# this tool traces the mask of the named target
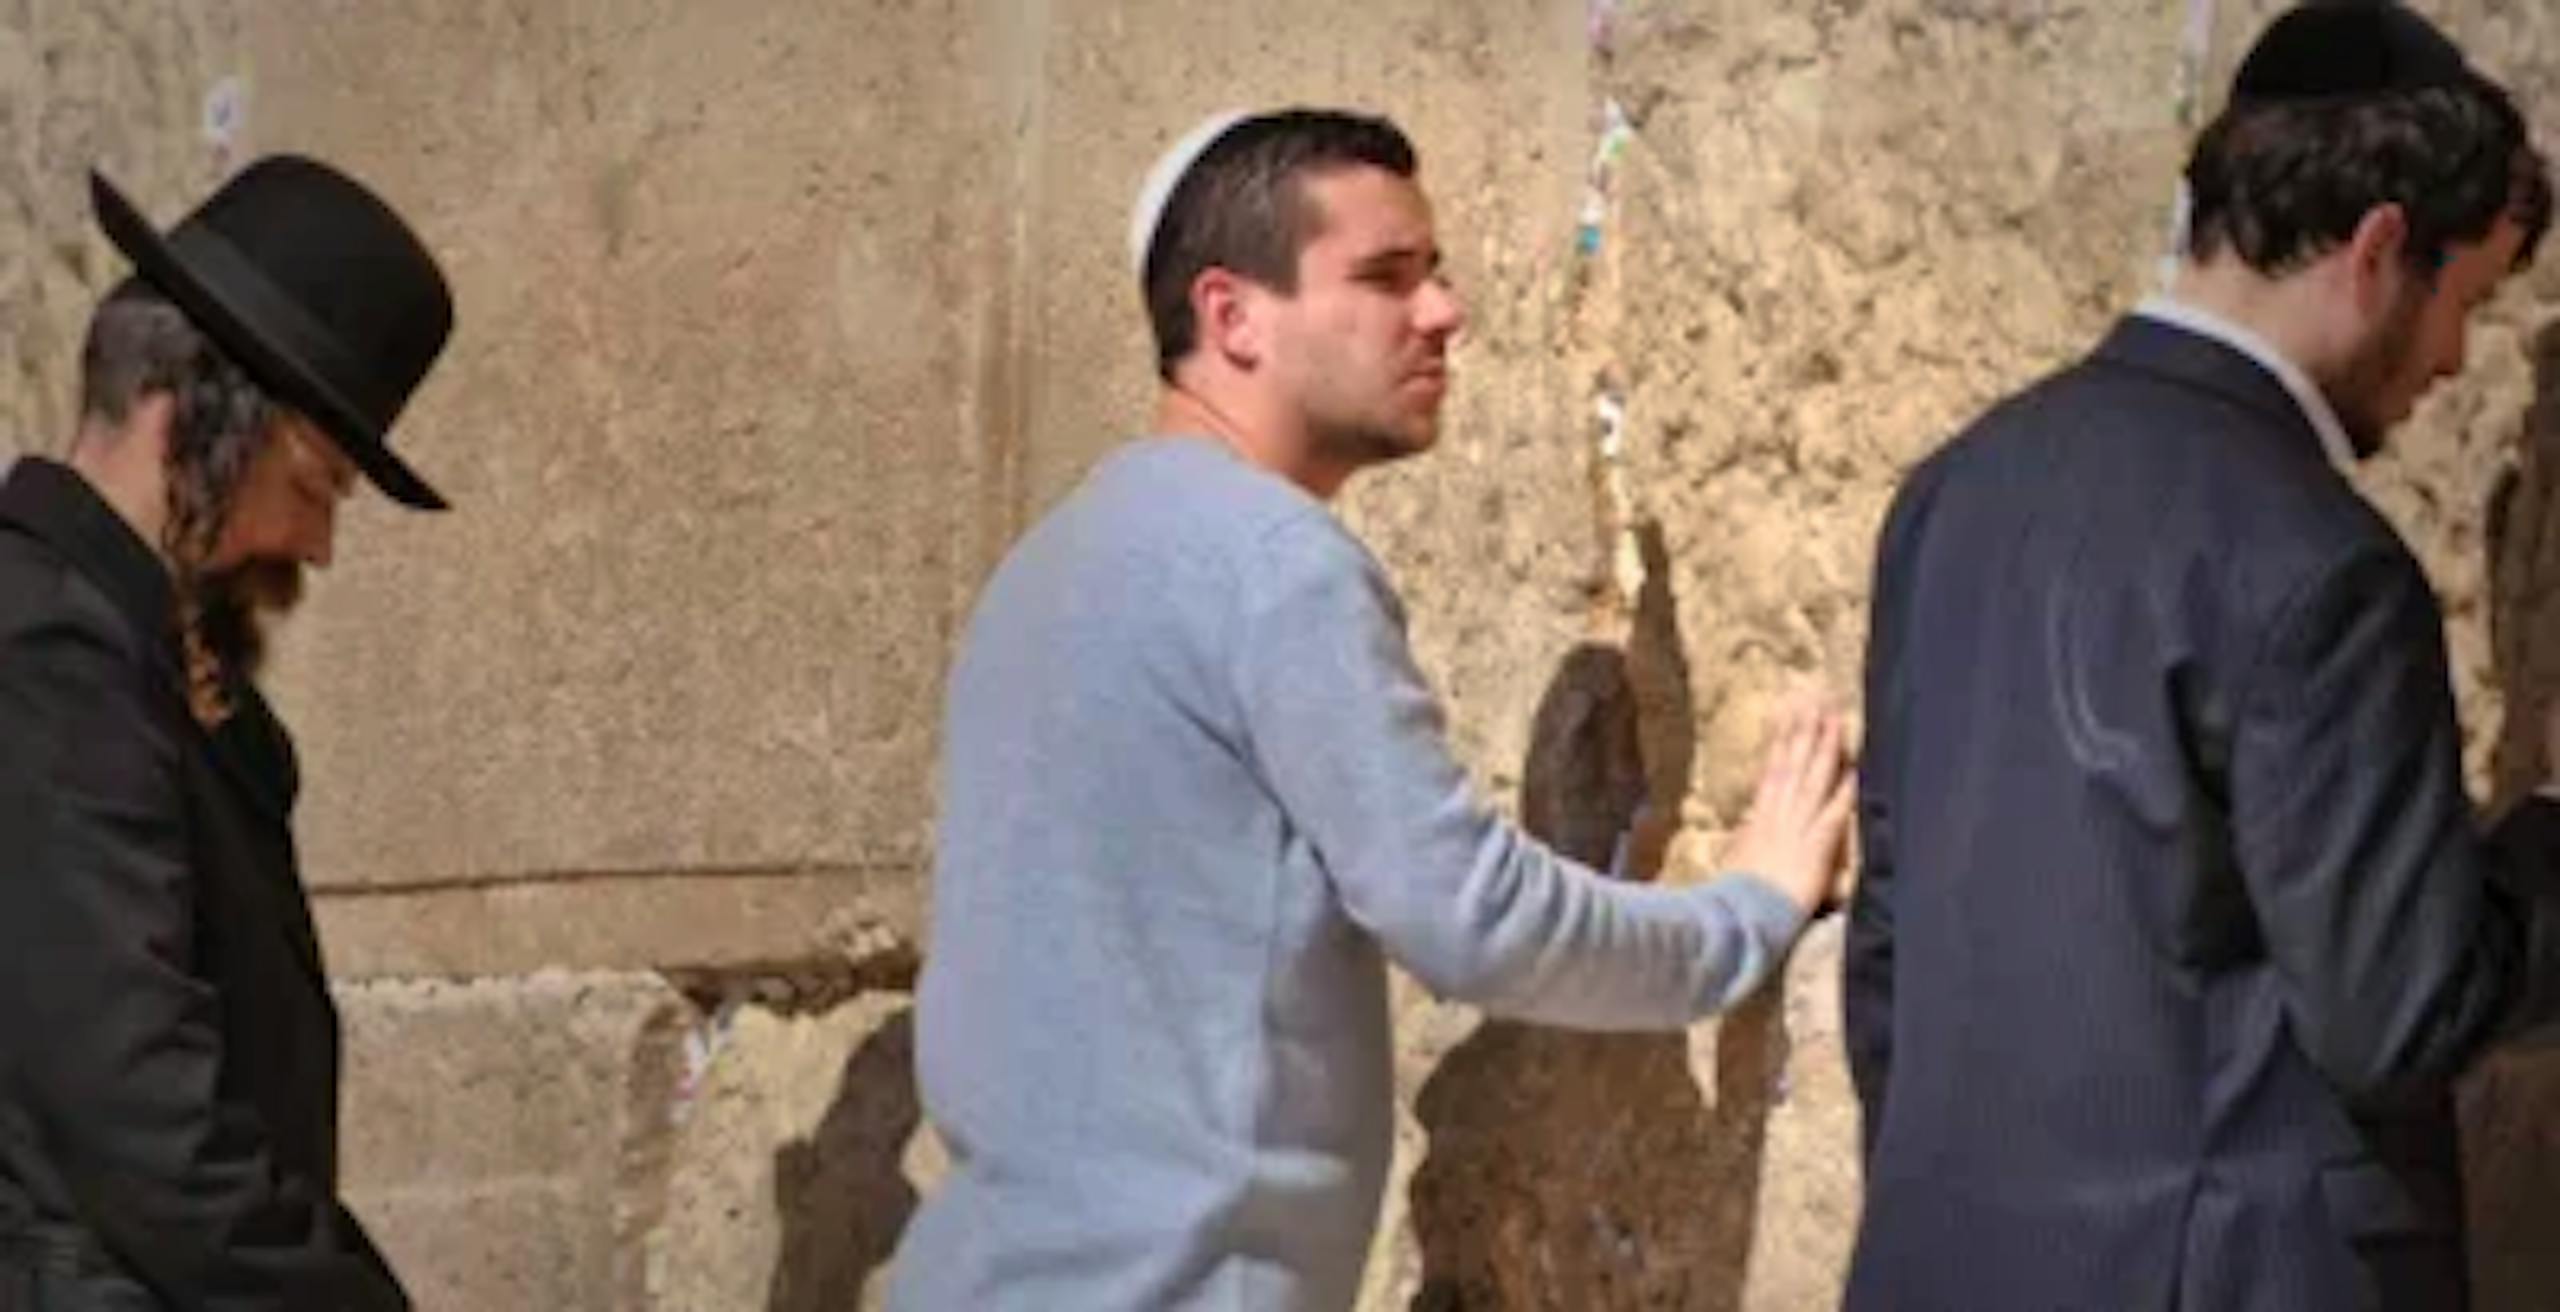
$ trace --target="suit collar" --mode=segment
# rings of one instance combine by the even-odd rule
[[[0,485],[0,521],[16,526],[49,545],[110,599],[135,632],[165,654],[174,628],[174,591],[170,576],[158,555],[82,476],[64,464],[29,455],[18,460]]]
[[[2203,308],[2164,294],[2151,297],[2138,306],[2134,313],[2220,342],[2248,357],[2276,379],[2312,426],[2332,464],[2344,471],[2352,470],[2360,457],[2356,446],[2331,402],[2301,367],[2268,340],[2243,325]]]
[[[2332,464],[2317,425],[2273,370],[2227,340],[2141,313],[2122,318],[2100,345],[2093,358],[2100,364],[2128,369],[2215,394],[2255,412],[2300,444],[2305,454]]]

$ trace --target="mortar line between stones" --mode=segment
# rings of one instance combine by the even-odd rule
[[[639,870],[553,870],[416,878],[374,882],[358,885],[318,886],[311,889],[315,900],[384,898],[532,886],[578,886],[617,882],[636,883],[682,881],[771,881],[875,875],[911,875],[923,869],[922,860],[839,862],[792,866],[708,866]]]

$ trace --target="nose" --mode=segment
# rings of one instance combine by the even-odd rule
[[[334,503],[323,508],[319,513],[302,557],[304,562],[315,569],[326,570],[334,558],[334,538],[336,507]]]
[[[1463,298],[1445,278],[1435,277],[1426,282],[1418,298],[1417,311],[1417,327],[1422,333],[1439,338],[1454,337],[1462,330],[1467,320],[1467,311]]]

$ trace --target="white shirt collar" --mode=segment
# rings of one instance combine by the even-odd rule
[[[2352,471],[2358,458],[2338,416],[2318,387],[2292,362],[2265,339],[2230,320],[2162,293],[2148,298],[2135,308],[2135,314],[2221,342],[2246,356],[2272,374],[2293,399],[2316,433],[2331,462],[2342,471]]]

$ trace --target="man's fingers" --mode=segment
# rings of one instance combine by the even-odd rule
[[[1789,752],[1795,727],[1792,720],[1781,720],[1767,736],[1762,774],[1757,787],[1757,801],[1765,805],[1778,792],[1788,768]]]
[[[1799,712],[1795,738],[1796,751],[1787,782],[1787,800],[1791,814],[1803,814],[1818,810],[1833,781],[1838,777],[1841,757],[1841,729],[1836,716],[1815,706]]]
[[[1788,838],[1804,837],[1808,831],[1819,833],[1847,777],[1846,726],[1840,715],[1810,695],[1791,698],[1771,728],[1765,750],[1763,769],[1752,802],[1742,821],[1743,826],[1774,825]]]
[[[1783,815],[1793,770],[1798,727],[1790,716],[1773,726],[1766,743],[1763,769],[1744,822],[1749,825],[1755,817],[1778,817]]]
[[[1845,725],[1836,713],[1825,711],[1820,715],[1820,726],[1815,754],[1816,776],[1824,790],[1839,778],[1845,766]]]
[[[1821,810],[1819,822],[1835,841],[1845,836],[1854,805],[1856,793],[1854,777],[1844,774],[1835,780]]]
[[[1820,749],[1821,719],[1818,709],[1809,705],[1799,705],[1790,713],[1789,756],[1784,782],[1787,800],[1793,803],[1800,799]]]

